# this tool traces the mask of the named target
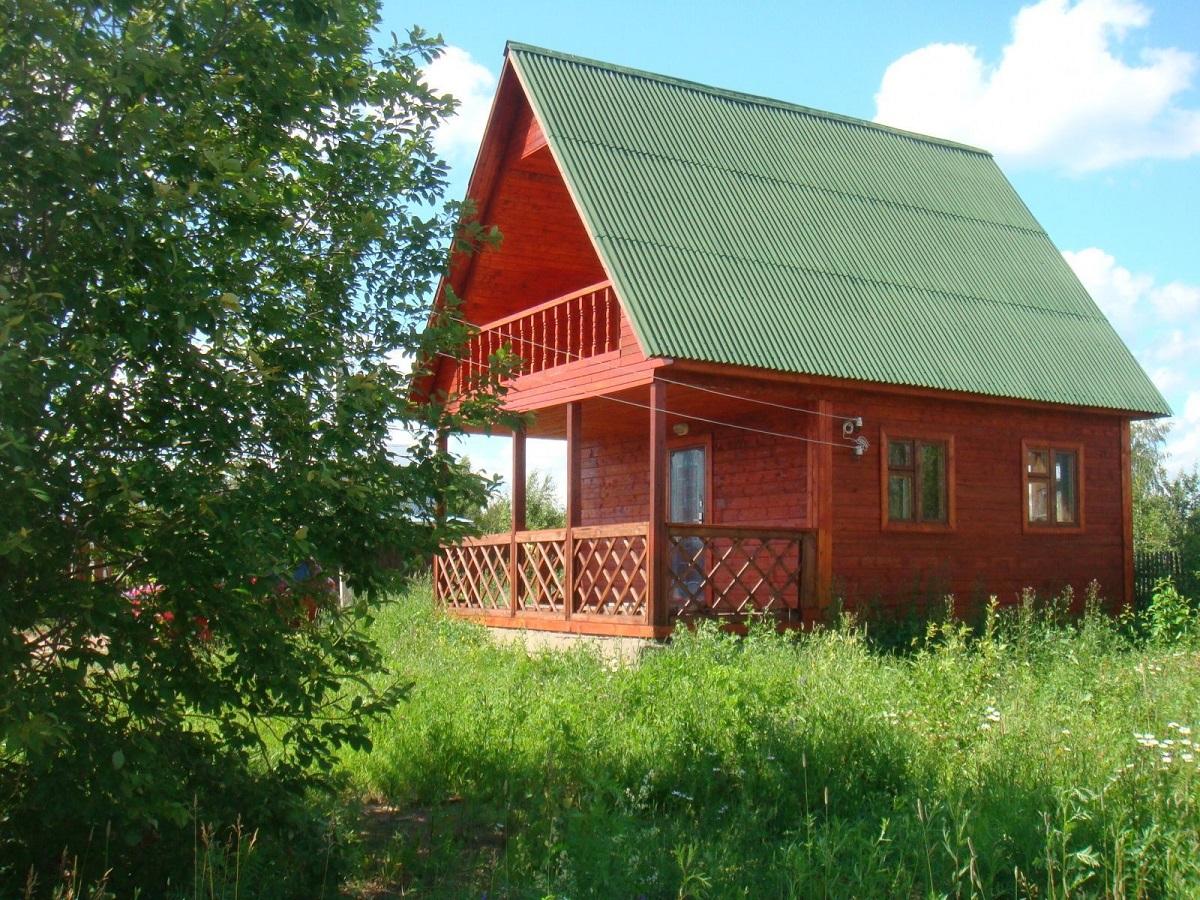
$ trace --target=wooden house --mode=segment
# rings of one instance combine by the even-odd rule
[[[599,634],[663,636],[678,618],[766,615],[801,624],[821,617],[833,599],[897,607],[950,593],[965,601],[1098,585],[1111,603],[1129,601],[1132,590],[1130,421],[1169,413],[1169,408],[986,151],[859,120],[511,43],[469,190],[481,218],[504,234],[500,250],[453,260],[447,281],[477,332],[461,359],[438,359],[422,388],[453,405],[494,351],[507,346],[526,362],[509,383],[508,406],[534,415],[527,434],[567,441],[567,528],[554,531],[523,531],[524,436],[514,437],[514,531],[446,546],[436,564],[436,596],[446,607],[493,625]]]

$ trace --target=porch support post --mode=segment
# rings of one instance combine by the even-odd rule
[[[647,567],[648,611],[651,626],[669,626],[670,603],[665,581],[667,542],[665,529],[667,484],[666,405],[666,382],[653,379],[650,384],[649,483],[649,525],[647,547],[648,563]]]
[[[449,469],[448,464],[448,433],[440,431],[437,438],[436,446],[439,459],[438,463],[439,487],[434,513],[436,528],[440,531],[445,529],[447,518],[447,510],[445,500],[445,494]]]
[[[816,445],[816,476],[815,480],[817,544],[817,599],[819,611],[823,614],[829,609],[832,601],[833,539],[833,459],[834,421],[831,415],[831,403],[827,400],[820,400],[817,407],[819,413],[818,438],[822,442]]]
[[[522,570],[521,547],[515,534],[526,529],[526,433],[523,426],[514,430],[512,438],[512,465],[510,493],[511,507],[511,529],[509,545],[510,614],[516,616],[520,610],[521,574]]]
[[[581,479],[582,405],[581,401],[569,401],[566,406],[567,476],[566,530],[564,551],[565,557],[564,573],[565,579],[565,595],[564,599],[565,617],[569,619],[576,606],[576,582],[574,540],[573,530],[581,525]]]
[[[566,406],[567,468],[567,476],[566,525],[568,529],[581,526],[581,492],[582,482],[581,471],[582,405],[580,401],[569,401]]]
[[[447,520],[447,510],[445,500],[445,493],[447,473],[448,434],[444,431],[439,431],[436,444],[439,461],[438,468],[439,478],[437,498],[434,511],[434,525],[439,535],[438,542],[440,547]],[[434,553],[432,578],[434,599],[435,603],[444,604],[445,600],[440,591],[441,561],[441,552]]]
[[[526,465],[526,431],[523,426],[514,430],[512,440],[511,518],[513,531],[524,531],[526,527],[526,488],[527,484]]]

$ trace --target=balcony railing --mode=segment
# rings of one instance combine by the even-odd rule
[[[650,559],[649,523],[640,523],[512,533],[473,538],[443,547],[436,566],[435,597],[449,611],[483,618],[491,623],[563,630],[552,622],[577,622],[579,632],[600,624],[649,626],[656,621],[649,587],[656,571],[663,581],[662,601],[670,605],[668,619],[714,618],[736,622],[761,614],[788,621],[801,621],[803,610],[812,604],[816,533],[810,530],[672,524],[665,527],[665,557],[657,561]]]
[[[469,341],[458,376],[463,384],[473,384],[489,367],[489,359],[502,348],[522,359],[516,375],[527,375],[620,349],[620,320],[619,305],[609,282],[604,282],[482,326]]]

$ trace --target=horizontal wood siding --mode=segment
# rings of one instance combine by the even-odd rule
[[[809,512],[809,484],[807,474],[808,443],[691,421],[687,436],[672,440],[670,444],[684,446],[700,440],[704,435],[712,435],[711,482],[713,495],[709,500],[708,524],[721,525],[792,528],[812,527]],[[584,441],[582,456],[583,483],[582,514],[586,523],[615,523],[648,517],[648,439],[628,438],[615,441],[606,437],[594,437]],[[786,433],[797,426],[793,415],[780,411],[773,411],[753,421],[758,428]],[[627,406],[618,413],[626,417],[645,418],[649,412]]]
[[[1002,603],[1013,603],[1027,586],[1044,595],[1072,586],[1079,604],[1093,578],[1111,604],[1120,605],[1124,589],[1121,482],[1121,418],[1105,413],[927,397],[907,397],[890,392],[826,389],[822,394],[838,414],[862,416],[870,448],[861,459],[841,447],[833,449],[833,589],[851,607],[889,607],[901,612],[940,605],[946,593],[954,594],[961,610],[979,605],[994,593]],[[712,434],[710,524],[790,528],[813,528],[809,443],[692,421],[681,444]],[[880,432],[894,437],[953,436],[956,522],[952,530],[921,533],[882,527]],[[604,524],[645,519],[648,511],[648,442],[625,431],[618,437],[590,432],[582,448],[582,522]],[[1083,530],[1024,532],[1021,441],[1083,446]],[[808,435],[808,415],[743,403],[735,410],[723,402],[710,416],[785,434]],[[808,386],[791,395],[773,394],[773,399],[806,408],[816,407]],[[683,388],[670,387],[667,407],[675,413],[693,397]],[[632,407],[619,414],[635,419],[639,431],[647,412]],[[841,442],[840,421],[833,428],[835,442]]]
[[[946,594],[954,594],[960,609],[980,606],[993,594],[1003,603],[1015,602],[1025,587],[1046,595],[1071,586],[1080,605],[1089,582],[1096,579],[1104,596],[1119,603],[1124,591],[1121,483],[1120,418],[1103,414],[849,393],[834,399],[834,406],[861,415],[872,447],[861,459],[843,450],[834,450],[833,491],[834,519],[833,558],[834,589],[852,606],[879,604],[901,610],[939,603]],[[949,532],[921,533],[882,529],[880,430],[892,436],[953,435],[955,451],[956,526]],[[1022,494],[1022,440],[1083,446],[1085,527],[1078,531],[1024,531],[1025,500]]]
[[[581,452],[581,483],[582,491],[581,517],[583,526],[619,524],[623,522],[647,520],[649,515],[649,437],[642,439],[629,439],[618,441],[596,439],[584,440]],[[630,414],[638,414],[637,410],[630,409]],[[648,417],[648,411],[641,414]]]
[[[711,503],[713,524],[777,526],[787,528],[812,528],[808,505],[808,443],[727,428],[714,427],[713,434],[712,484],[714,496]],[[754,419],[755,426],[768,431],[792,433],[806,424],[790,414],[772,410]]]

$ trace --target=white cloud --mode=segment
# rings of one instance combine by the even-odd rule
[[[1167,448],[1170,454],[1169,463],[1172,468],[1178,467],[1189,470],[1200,463],[1200,391],[1194,391],[1188,395],[1183,407],[1183,414],[1177,419],[1169,437]]]
[[[1200,310],[1200,287],[1188,285],[1178,282],[1172,282],[1152,292],[1151,299],[1159,314],[1165,321],[1174,322],[1194,321]]]
[[[959,44],[933,44],[914,51],[893,62],[885,72],[876,100],[876,121],[984,147],[1008,165],[1053,164],[1079,173],[1142,158],[1187,158],[1200,152],[1200,110],[1183,108],[1174,99],[1191,85],[1198,61],[1194,54],[1171,48],[1143,49],[1129,62],[1117,53],[1127,32],[1148,25],[1150,9],[1132,0],[1044,0],[1021,9],[1014,20],[1012,38],[996,65],[986,64],[975,47]]]
[[[451,164],[472,164],[486,125],[496,81],[495,77],[489,69],[473,60],[468,52],[455,46],[447,46],[442,54],[425,68],[425,80],[435,91],[452,95],[459,103],[455,114],[439,126],[434,141],[436,149]]]
[[[1063,251],[1064,257],[1151,377],[1176,414],[1166,445],[1169,469],[1188,468],[1200,461],[1200,333],[1194,328],[1180,327],[1180,323],[1200,311],[1200,287],[1177,282],[1159,286],[1151,275],[1134,273],[1118,264],[1113,256],[1096,247],[1076,252]]]
[[[1114,257],[1098,248],[1088,248],[1078,252],[1064,251],[1063,256],[1076,273],[1100,308],[1128,342],[1131,336],[1131,330],[1137,322],[1137,304],[1153,287],[1153,278],[1146,276],[1136,276],[1128,270],[1117,265]]]

